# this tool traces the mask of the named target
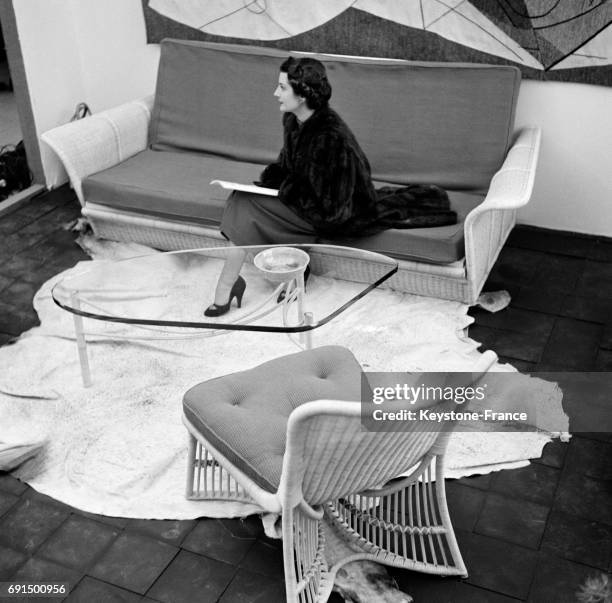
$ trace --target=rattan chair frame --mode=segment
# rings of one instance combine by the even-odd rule
[[[441,424],[439,431],[420,430],[415,426],[389,432],[363,432],[361,403],[332,400],[318,400],[305,403],[292,411],[287,422],[286,445],[278,490],[274,492],[261,487],[226,457],[183,415],[183,421],[189,433],[186,497],[193,500],[229,500],[258,504],[264,512],[281,514],[286,595],[289,602],[310,603],[326,601],[331,593],[336,572],[345,564],[360,559],[367,559],[387,565],[444,576],[467,576],[467,570],[460,552],[449,515],[444,484],[444,456],[452,423]],[[326,541],[335,538],[334,548],[337,552],[339,541],[345,550],[342,557],[331,562],[326,557]],[[494,353],[484,353],[474,374],[481,376],[495,360]]]

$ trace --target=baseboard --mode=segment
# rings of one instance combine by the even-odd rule
[[[22,205],[28,202],[30,199],[46,190],[45,186],[38,184],[34,184],[27,188],[12,195],[5,200],[0,202],[0,217],[17,209]]]

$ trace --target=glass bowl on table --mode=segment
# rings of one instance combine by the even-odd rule
[[[310,259],[307,253],[301,249],[290,247],[273,247],[259,252],[253,259],[254,264],[259,270],[263,272],[266,278],[273,283],[279,283],[286,282],[297,277],[299,274],[304,272],[309,263]]]

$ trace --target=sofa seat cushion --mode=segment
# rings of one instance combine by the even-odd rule
[[[216,185],[211,185],[209,181],[216,179],[249,183],[259,178],[263,165],[229,161],[224,158],[191,153],[156,151],[148,149],[112,167],[92,175],[83,181],[83,190],[86,201],[123,210],[215,226],[219,226],[229,192]]]
[[[83,182],[84,195],[88,202],[146,215],[216,227],[220,225],[228,191],[210,183],[211,179],[217,179],[247,183],[257,180],[263,165],[230,161],[224,158],[182,152],[158,151],[148,149],[115,166],[86,178]],[[415,229],[391,229],[370,237],[347,240],[324,240],[320,242],[351,246],[378,252],[399,259],[441,264],[454,262],[464,257],[464,237],[463,224],[466,214],[483,200],[484,194],[450,191],[451,207],[458,213],[458,223],[450,226]]]
[[[389,229],[375,235],[358,239],[326,240],[322,242],[355,247],[384,254],[400,260],[416,261],[437,264],[448,264],[464,258],[465,254],[464,225],[465,219],[468,213],[482,202],[485,194],[454,191],[448,191],[452,209],[457,212],[457,224],[430,228],[400,229]]]
[[[234,465],[260,486],[269,491],[276,491],[279,484],[286,441],[286,429],[289,414],[301,404],[320,399],[333,399],[359,402],[361,395],[361,367],[351,352],[342,346],[325,346],[275,359],[253,368],[200,383],[187,391],[183,399],[183,414],[202,436]]]

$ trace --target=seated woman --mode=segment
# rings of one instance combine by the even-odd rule
[[[274,93],[282,113],[284,130],[283,147],[276,162],[263,169],[258,185],[278,189],[278,198],[234,191],[228,200],[221,223],[221,232],[235,246],[253,245],[315,243],[322,237],[329,239],[369,234],[397,225],[397,217],[406,222],[407,216],[403,208],[406,198],[397,199],[393,189],[383,189],[382,200],[372,184],[369,162],[350,129],[328,103],[332,93],[324,65],[316,59],[290,57],[281,64],[277,87]],[[237,247],[229,253],[216,287],[214,303],[205,310],[205,316],[219,316],[227,312],[234,297],[239,307],[247,284],[239,274],[247,252]],[[442,223],[453,223],[457,216],[449,210],[446,192],[434,186],[422,187],[417,186],[418,193],[427,197],[426,212],[434,211]],[[412,226],[432,225],[431,216],[425,225],[412,222]]]

